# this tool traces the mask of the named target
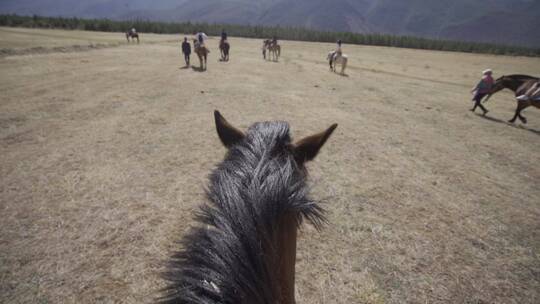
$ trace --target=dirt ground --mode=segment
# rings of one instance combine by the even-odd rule
[[[312,191],[328,211],[329,225],[320,233],[308,225],[303,227],[298,244],[297,295],[298,304],[335,303],[540,303],[540,110],[531,108],[524,111],[528,125],[505,123],[512,117],[515,103],[510,92],[498,93],[486,104],[490,111],[486,118],[469,112],[471,87],[477,82],[483,69],[492,68],[496,76],[515,73],[540,75],[540,59],[343,45],[350,59],[346,78],[329,72],[325,58],[332,44],[282,41],[282,56],[277,63],[264,61],[260,53],[261,40],[231,38],[231,62],[218,62],[217,38],[209,41],[211,52],[206,73],[184,68],[178,41],[184,36],[141,34],[141,45],[126,45],[123,34],[0,28],[0,48],[6,51],[0,61],[0,303],[150,303],[163,283],[158,272],[192,222],[192,213],[202,201],[207,175],[226,153],[215,133],[212,111],[218,108],[229,121],[243,128],[262,120],[288,120],[296,138],[322,130],[334,122],[340,125],[317,159],[309,165]],[[104,43],[104,48],[76,52],[70,47]]]

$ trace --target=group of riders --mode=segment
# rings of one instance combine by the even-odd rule
[[[474,105],[470,110],[474,112],[478,106],[482,110],[484,115],[489,111],[482,105],[482,101],[487,95],[486,102],[492,92],[495,83],[492,76],[493,72],[490,68],[482,72],[483,76],[476,86],[472,89]],[[536,80],[532,85],[528,86],[515,98],[520,102],[540,102],[540,81]],[[335,64],[341,59],[344,61],[346,66],[347,56],[343,54],[342,45],[342,41],[338,39],[336,48],[327,55],[330,63],[330,68],[335,71]],[[206,45],[208,37],[204,32],[196,32],[193,41],[195,51],[202,49],[207,53],[210,52]],[[229,44],[227,40],[227,33],[222,30],[220,42],[220,48],[223,62],[228,60]],[[262,52],[265,60],[266,58],[266,51],[274,48],[279,47],[277,36],[274,36],[270,39],[263,40]],[[187,66],[190,66],[190,62],[191,46],[186,36],[182,44],[182,51]],[[134,27],[127,33],[131,36],[138,35]],[[226,46],[226,53],[224,53],[224,46]],[[342,74],[344,69],[342,65]],[[205,57],[206,62],[206,54]]]
[[[203,32],[198,32],[194,34],[193,45],[195,49],[200,48],[205,48],[210,52],[206,46],[206,42],[209,37]],[[184,40],[182,44],[182,51],[186,64],[186,66],[190,66],[191,45],[188,41],[188,37],[184,37]],[[263,40],[262,52],[265,59],[267,50],[271,49],[279,45],[277,37],[275,35],[270,39]],[[342,41],[338,39],[336,49],[332,53],[332,62],[338,59],[343,56],[342,49]],[[223,49],[224,44],[228,46],[227,33],[223,30],[221,34],[220,45],[220,49]],[[132,29],[133,32],[136,29]]]
[[[203,32],[198,32],[194,34],[193,45],[194,49],[196,50],[200,48],[204,48],[209,54],[210,52],[206,45],[206,41],[208,40],[208,36]],[[188,37],[184,37],[184,40],[182,44],[182,51],[186,63],[186,67],[190,65],[191,45],[188,41]],[[220,49],[224,49],[225,46],[227,46],[227,54],[222,54],[224,60],[228,60],[228,46],[229,46],[227,38],[227,33],[223,30],[221,34],[220,45]]]

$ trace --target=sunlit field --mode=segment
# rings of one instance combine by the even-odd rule
[[[226,153],[215,132],[213,112],[217,108],[231,123],[244,128],[257,121],[284,120],[289,122],[295,139],[323,130],[333,123],[340,124],[315,161],[309,164],[311,193],[326,208],[329,224],[320,232],[304,224],[298,241],[296,295],[298,304],[335,303],[540,303],[540,109],[526,108],[527,125],[505,123],[513,116],[515,100],[508,90],[493,96],[486,106],[491,112],[485,117],[471,113],[470,90],[480,78],[482,69],[493,68],[495,77],[516,73],[540,76],[540,59],[344,45],[349,61],[345,77],[331,72],[325,59],[333,44],[281,41],[282,56],[277,63],[261,59],[261,40],[232,38],[230,62],[218,62],[217,37],[208,42],[211,51],[206,72],[185,68],[180,49],[181,35],[158,35],[141,33],[141,44],[127,44],[123,33],[116,33],[0,28],[0,303],[153,303],[164,283],[160,276],[163,265],[193,223],[193,213],[204,199],[205,178]]]

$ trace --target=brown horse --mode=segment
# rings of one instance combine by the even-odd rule
[[[295,304],[295,273],[297,230],[305,218],[319,228],[325,223],[324,210],[308,196],[306,161],[313,160],[336,128],[336,124],[331,125],[327,130],[295,142],[291,141],[288,122],[262,122],[252,125],[246,133],[234,127],[215,110],[215,122],[218,136],[227,150],[225,158],[209,176],[210,184],[206,190],[207,203],[201,206],[196,218],[201,225],[196,226],[186,235],[181,244],[183,249],[174,255],[165,276],[168,283],[161,303],[266,304]]]
[[[134,32],[129,31],[125,33],[126,37],[126,38],[129,44],[132,41],[134,41],[134,39],[137,39],[137,43],[139,43],[139,37],[138,33],[134,33]],[[131,41],[130,40],[131,37]]]
[[[269,60],[278,61],[279,58],[281,53],[281,47],[276,41],[275,44],[272,40],[268,39],[263,42],[263,55],[264,59],[267,59],[266,54],[268,50],[268,58]]]
[[[204,45],[201,45],[197,39],[194,39],[194,51],[197,55],[199,59],[200,63],[200,70],[202,71],[207,69],[207,57],[210,52]],[[203,67],[203,63],[204,61],[204,65]]]
[[[229,41],[221,39],[220,42],[219,46],[221,54],[221,61],[229,61],[229,56],[230,46]]]
[[[516,97],[524,94],[539,78],[527,75],[522,75],[517,74],[504,76],[499,77],[495,82],[489,94],[484,101],[485,103],[489,100],[492,95],[504,89],[509,89],[514,91]],[[532,100],[525,101],[521,101],[517,100],[517,105],[514,116],[509,122],[514,123],[517,117],[524,123],[527,123],[527,119],[521,115],[521,111],[530,106],[540,108],[540,102]]]

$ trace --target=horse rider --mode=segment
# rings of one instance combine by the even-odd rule
[[[473,107],[470,111],[474,112],[478,106],[483,111],[483,115],[487,114],[488,110],[481,104],[481,100],[487,95],[488,95],[491,90],[494,83],[492,76],[492,69],[487,69],[482,72],[483,75],[481,79],[475,87],[471,91],[474,95],[473,99],[472,99],[475,103]]]
[[[189,44],[187,36],[186,38],[185,36],[184,41],[182,44],[182,52],[184,55],[185,61],[187,66],[189,67],[190,63],[191,45]]]
[[[342,41],[339,39],[337,42],[337,47],[335,51],[334,52],[334,60],[335,60],[340,57],[342,56]]]
[[[206,47],[206,45],[205,43],[208,38],[208,36],[203,32],[199,32],[195,35],[197,42],[198,40],[199,47]]]
[[[271,41],[270,44],[272,46],[276,46],[278,44],[277,37],[275,36],[273,36]]]
[[[130,31],[131,34],[136,34],[136,29],[133,27]]]
[[[223,30],[222,29],[221,38],[221,42],[223,43],[227,41],[227,33]]]

